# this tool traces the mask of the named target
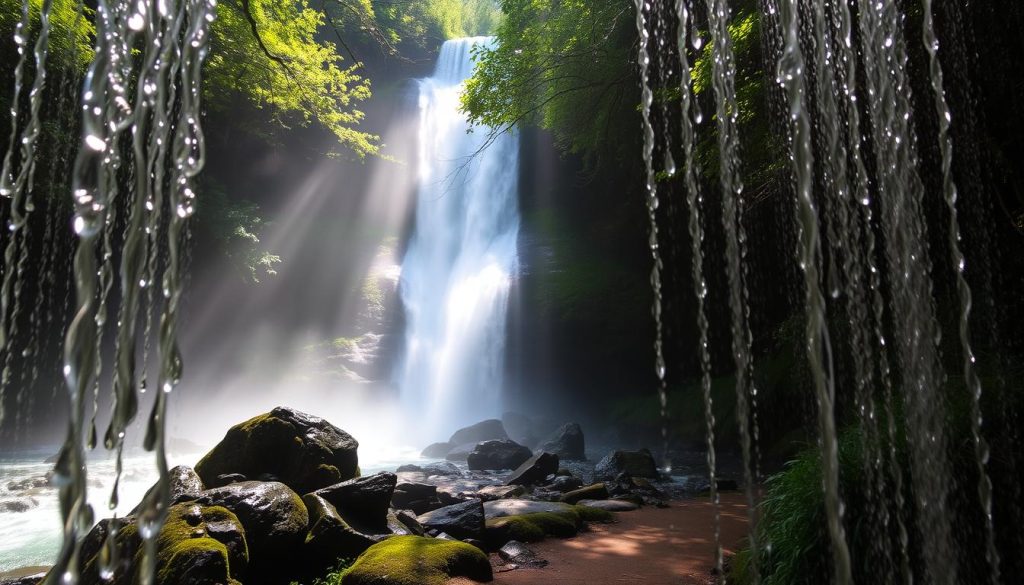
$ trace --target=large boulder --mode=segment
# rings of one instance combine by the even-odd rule
[[[217,506],[205,506],[194,503],[181,503],[169,508],[167,518],[157,537],[156,585],[212,585],[217,584],[236,585],[246,573],[249,556],[244,528],[237,517],[227,509]],[[109,533],[111,520],[101,521],[87,536],[81,549],[84,562],[81,580],[82,585],[97,585],[102,584],[127,585],[136,581],[142,543],[135,517],[123,518],[114,541],[117,553],[112,580],[103,579],[100,575],[102,549]]]
[[[446,533],[459,539],[482,538],[484,530],[484,508],[482,502],[476,499],[472,499],[461,503],[443,507],[421,515],[416,520],[427,529],[434,529]]]
[[[387,512],[390,506],[397,481],[397,475],[389,472],[383,472],[350,480],[312,492],[333,505],[347,522],[367,531],[380,531],[385,528]]]
[[[440,443],[434,443],[428,446],[422,451],[421,456],[425,458],[443,458],[456,446],[447,442],[442,442]]]
[[[577,423],[566,423],[538,446],[537,450],[557,454],[561,460],[586,460],[584,435],[581,426]]]
[[[595,467],[594,476],[596,480],[613,480],[621,474],[625,473],[633,477],[650,478],[655,479],[659,478],[658,468],[650,451],[646,449],[635,451],[616,450],[604,457]]]
[[[353,528],[340,515],[332,504],[317,494],[311,493],[303,497],[303,501],[309,511],[310,527],[304,542],[305,561],[319,569],[330,567],[339,558],[355,558],[376,542],[370,536]]]
[[[450,462],[458,461],[459,462],[466,462],[469,456],[476,447],[476,443],[468,443],[464,444],[460,444],[455,446],[445,455],[445,459]]]
[[[374,545],[358,558],[342,579],[343,585],[443,585],[455,577],[465,577],[477,582],[489,582],[494,578],[488,556],[476,547],[462,542],[409,535],[395,537]]]
[[[253,564],[263,569],[275,566],[290,559],[301,547],[305,538],[309,519],[307,508],[300,497],[286,485],[278,482],[264,482],[248,481],[203,491],[195,501],[200,504],[225,507],[236,515],[244,527]]]
[[[205,508],[192,504],[181,504],[172,509],[157,539],[157,584],[194,585],[212,585],[222,583],[235,583],[244,573],[249,559],[244,529],[236,516],[224,508],[214,507]]]
[[[308,493],[317,489],[359,476],[357,454],[358,442],[347,433],[324,420],[289,408],[279,407],[268,413],[260,415],[232,427],[221,442],[202,458],[196,466],[195,471],[207,487],[220,487],[219,477],[241,474],[249,479],[273,479],[285,484],[297,493]]]
[[[558,456],[550,453],[543,452],[539,452],[515,469],[506,482],[507,485],[520,485],[527,486],[543,482],[548,476],[557,472],[559,467],[559,460]]]
[[[532,457],[532,450],[509,439],[485,441],[477,444],[472,452],[467,456],[467,463],[470,470],[494,470],[515,469]]]
[[[509,439],[508,435],[500,419],[489,419],[458,430],[451,437],[448,442],[452,445],[464,445],[469,444],[473,445],[483,441],[492,440]]]
[[[417,514],[421,514],[440,507],[436,485],[416,482],[403,482],[397,484],[392,495],[392,505],[397,508],[411,510]]]
[[[205,489],[203,482],[195,471],[187,465],[179,465],[169,470],[168,475],[170,503],[175,504],[195,500]],[[148,500],[156,486],[152,486],[147,492],[142,501]],[[141,502],[131,513],[136,515],[142,507]]]

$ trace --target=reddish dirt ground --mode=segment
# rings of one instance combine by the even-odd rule
[[[491,558],[495,565],[494,585],[615,585],[628,584],[651,585],[704,585],[713,583],[711,572],[714,563],[713,538],[713,509],[707,498],[673,502],[668,509],[646,508],[636,511],[617,514],[618,522],[606,525],[597,524],[575,538],[562,540],[552,539],[529,546],[550,564],[545,568],[504,570],[496,556]],[[733,554],[737,550],[746,534],[747,520],[745,500],[741,493],[722,494],[721,519],[721,539],[726,555]],[[475,582],[465,579],[454,579],[448,585],[469,585]]]

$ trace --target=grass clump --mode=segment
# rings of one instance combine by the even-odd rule
[[[491,581],[493,577],[489,559],[481,550],[464,542],[435,539],[410,535],[393,537],[372,546],[361,555],[351,567],[322,581],[322,585],[444,585],[448,579],[455,577],[465,577],[478,581]]]

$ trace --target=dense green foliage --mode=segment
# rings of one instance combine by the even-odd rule
[[[474,77],[468,82],[463,104],[473,121],[504,131],[518,124],[534,124],[551,131],[559,144],[568,151],[591,155],[599,154],[625,136],[636,134],[632,116],[622,114],[634,108],[639,95],[633,72],[632,48],[635,38],[632,3],[607,0],[503,0],[501,4],[506,19],[498,28],[496,46],[479,50],[480,64]]]
[[[444,40],[468,36],[488,35],[496,30],[501,20],[501,13],[495,0],[430,0],[402,3],[384,0],[372,0],[372,9],[383,38],[394,51],[411,59],[434,53]]]
[[[206,95],[211,106],[223,108],[230,107],[236,94],[241,94],[259,108],[268,107],[271,119],[285,127],[294,120],[301,124],[315,122],[333,133],[341,146],[351,150],[360,156],[377,153],[379,138],[354,128],[364,117],[355,104],[370,97],[369,81],[358,73],[358,64],[345,65],[333,42],[318,40],[318,32],[325,24],[325,13],[309,7],[307,1],[277,2],[266,0],[240,0],[222,4],[213,27],[213,45],[206,69]]]
[[[83,16],[77,10],[78,0],[53,0],[50,16],[51,33],[48,59],[51,67],[58,70],[68,68],[83,69],[91,59],[92,50],[90,37],[94,33],[90,18],[91,12],[87,7]],[[23,3],[19,0],[0,0],[0,38],[11,39],[22,16]],[[39,12],[42,6],[43,0],[30,0],[30,42],[34,42],[39,25]],[[9,99],[10,88],[2,87],[3,99]],[[29,51],[29,62],[34,62]],[[3,69],[8,68],[6,62]]]

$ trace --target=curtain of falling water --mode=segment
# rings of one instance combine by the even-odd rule
[[[859,6],[863,58],[866,68],[878,178],[877,185],[885,244],[885,256],[892,278],[890,303],[906,420],[907,438],[910,454],[910,476],[915,497],[916,524],[925,571],[930,582],[951,584],[957,581],[950,522],[946,502],[948,465],[943,425],[943,406],[938,392],[941,379],[937,361],[938,328],[927,261],[926,230],[921,212],[922,186],[918,174],[914,139],[909,124],[911,113],[906,73],[906,53],[902,37],[902,18],[893,0],[874,2],[863,0]]]
[[[726,0],[706,0],[712,44],[712,84],[715,92],[720,162],[720,183],[722,190],[724,232],[726,237],[726,265],[731,316],[732,350],[736,368],[736,408],[744,469],[744,479],[750,525],[751,571],[755,585],[760,581],[757,525],[758,511],[755,494],[757,489],[754,470],[750,400],[753,393],[752,368],[752,336],[749,324],[749,305],[744,276],[745,234],[742,222],[742,198],[743,186],[740,173],[738,122],[739,112],[735,92],[736,68],[728,26],[730,14]]]
[[[93,512],[86,503],[85,426],[86,399],[102,363],[100,338],[106,320],[105,304],[112,280],[113,237],[111,231],[121,224],[110,217],[119,197],[126,197],[129,218],[121,252],[114,409],[104,445],[120,454],[127,428],[137,410],[136,337],[143,288],[154,288],[153,275],[162,271],[163,311],[159,328],[160,384],[142,445],[155,453],[161,480],[141,508],[137,523],[147,551],[138,581],[152,582],[155,539],[166,513],[168,491],[163,429],[167,397],[181,377],[181,361],[176,342],[181,286],[182,243],[188,218],[194,210],[193,180],[205,162],[200,116],[201,67],[206,54],[216,0],[192,0],[137,2],[99,0],[95,8],[96,48],[81,93],[83,141],[73,167],[74,230],[80,238],[73,265],[78,308],[65,340],[65,374],[71,407],[67,438],[54,469],[64,524],[64,540],[54,569],[47,575],[47,584],[78,582],[80,537],[92,526]],[[14,336],[30,240],[24,235],[33,206],[32,196],[40,112],[46,80],[51,1],[47,0],[41,5],[40,28],[34,51],[36,74],[29,95],[29,119],[22,125],[18,114],[29,39],[29,4],[26,0],[14,40],[20,54],[16,65],[11,135],[0,181],[0,194],[12,199],[10,235],[5,253],[0,340],[5,347]],[[61,206],[47,200],[42,254],[47,255],[61,238],[53,219]],[[55,321],[51,302],[45,310],[34,308],[29,322],[35,328]],[[48,258],[38,286],[52,284],[55,261]],[[122,163],[128,163],[134,182],[121,187],[117,171]],[[158,241],[146,227],[167,224],[165,241]],[[30,331],[26,351],[31,354],[40,342],[37,331]],[[108,545],[102,558],[107,572],[115,563]],[[158,269],[161,248],[167,251],[166,267]],[[122,156],[129,135],[132,147],[126,160]],[[97,245],[101,235],[104,241],[97,266]],[[3,379],[9,379],[9,350]],[[169,220],[161,221],[164,208],[170,211]],[[117,502],[116,482],[110,505]],[[131,56],[138,47],[142,59]],[[58,109],[66,105],[58,94]],[[104,290],[97,291],[98,274]],[[33,380],[39,371],[33,363]]]
[[[932,0],[923,0],[923,41],[929,56],[929,69],[939,125],[939,142],[941,157],[943,192],[950,217],[949,242],[951,257],[955,274],[958,297],[960,307],[958,328],[962,354],[964,382],[970,395],[970,406],[971,430],[979,476],[978,493],[985,524],[986,558],[991,570],[991,583],[996,584],[1000,581],[999,556],[996,546],[992,512],[992,485],[986,467],[989,455],[988,446],[981,433],[982,417],[980,403],[982,390],[981,383],[974,368],[975,359],[970,342],[970,320],[972,300],[971,290],[965,278],[965,259],[960,247],[960,231],[956,204],[958,195],[952,169],[953,147],[950,132],[952,117],[945,95],[942,67],[938,56],[939,44],[934,27]]]
[[[681,143],[683,154],[683,174],[686,191],[686,201],[689,212],[688,227],[691,244],[691,267],[697,308],[698,344],[701,373],[701,390],[704,409],[710,496],[714,510],[713,526],[716,575],[723,576],[719,499],[716,479],[715,422],[711,389],[711,360],[709,344],[709,325],[705,304],[708,288],[703,265],[703,253],[704,235],[701,216],[703,203],[694,156],[696,145],[695,122],[699,124],[699,114],[696,110],[692,92],[692,76],[687,49],[689,36],[696,40],[693,45],[698,51],[701,47],[700,37],[692,21],[692,11],[685,0],[676,0],[676,15],[679,21],[677,41],[681,75]]]
[[[846,182],[844,197],[850,210],[837,235],[842,238],[843,255],[842,270],[846,283],[842,290],[845,299],[854,365],[854,403],[864,435],[864,464],[869,500],[875,503],[867,510],[880,536],[873,541],[874,551],[888,568],[894,549],[889,528],[894,517],[900,544],[894,550],[901,550],[901,572],[904,582],[912,582],[906,548],[907,533],[903,517],[903,494],[902,471],[895,458],[895,425],[892,416],[886,416],[892,468],[885,469],[886,454],[882,449],[883,442],[878,422],[879,414],[875,398],[875,372],[877,366],[885,403],[890,403],[892,394],[889,358],[882,326],[885,312],[881,288],[880,272],[876,264],[876,244],[868,174],[862,154],[861,143],[862,134],[857,89],[857,55],[854,50],[852,16],[847,1],[830,2],[831,25],[835,35],[833,45],[837,91],[844,99],[839,105],[839,115],[844,122],[845,146],[839,153],[843,161],[850,161],[846,176],[837,179]],[[891,513],[886,500],[892,493],[896,504],[896,514]],[[885,582],[892,582],[893,572],[885,571]],[[895,483],[891,490],[886,483],[889,478]]]
[[[49,15],[53,0],[45,0],[42,7],[39,34],[33,51],[37,73],[29,94],[30,106],[29,120],[22,129],[19,123],[19,106],[29,43],[30,25],[30,8],[27,0],[22,4],[22,18],[16,27],[14,38],[19,57],[14,74],[14,94],[11,104],[11,130],[0,176],[0,196],[11,198],[10,238],[4,252],[4,273],[0,293],[0,348],[6,349],[11,339],[16,336],[16,317],[20,303],[21,283],[19,277],[24,274],[29,243],[27,217],[34,207],[31,197],[31,188],[36,167],[35,162],[36,142],[40,133],[39,113],[46,76],[46,63],[49,47],[50,22]],[[11,352],[7,351],[0,380],[0,425],[5,418],[4,399],[10,376]],[[19,167],[15,173],[14,160],[15,147],[20,147]],[[10,306],[12,285],[15,289],[13,308]],[[15,267],[15,257],[20,259]]]
[[[825,301],[820,282],[820,257],[821,253],[817,212],[812,194],[813,172],[813,159],[811,151],[811,126],[806,104],[806,69],[799,43],[799,20],[797,0],[783,0],[781,7],[785,45],[778,67],[778,80],[786,89],[789,102],[789,114],[793,128],[793,159],[796,182],[801,241],[801,264],[805,277],[807,307],[806,316],[806,346],[818,403],[822,450],[822,469],[825,494],[825,506],[833,554],[835,580],[838,585],[849,585],[852,581],[852,567],[843,525],[843,510],[839,492],[837,436],[833,411],[834,392],[827,326],[825,320]]]
[[[659,205],[653,157],[655,142],[655,134],[651,119],[651,108],[653,101],[653,93],[649,75],[650,57],[648,48],[650,37],[645,12],[659,10],[660,3],[644,0],[636,0],[636,22],[639,39],[638,59],[642,88],[641,106],[642,110],[644,144],[643,149],[643,156],[645,163],[645,196],[649,219],[649,246],[653,264],[650,277],[653,293],[652,312],[656,327],[654,347],[655,351],[655,369],[658,380],[658,389],[661,412],[663,440],[667,435],[667,391],[665,378],[666,368],[663,353],[662,294],[661,276],[662,262],[658,239],[657,210]],[[664,453],[665,460],[664,465],[668,465],[667,457],[668,453]]]

